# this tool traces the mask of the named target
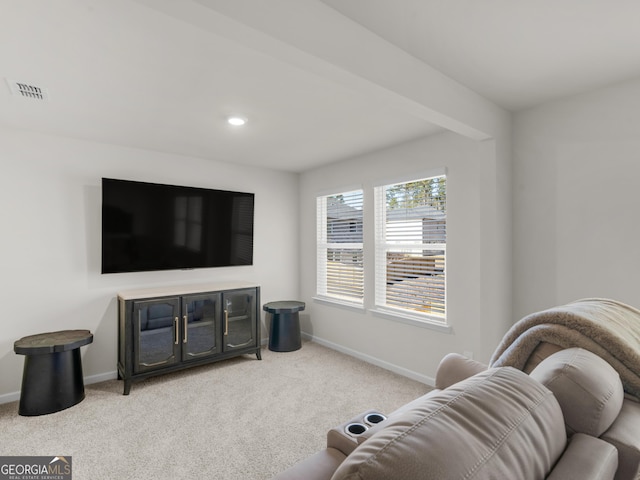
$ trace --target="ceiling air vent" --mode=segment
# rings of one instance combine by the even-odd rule
[[[13,95],[28,98],[40,100],[48,100],[49,97],[47,89],[26,83],[6,79],[10,89]]]

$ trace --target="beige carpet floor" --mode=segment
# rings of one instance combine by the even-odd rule
[[[249,355],[201,367],[156,377],[134,384],[129,396],[122,396],[123,382],[114,380],[86,386],[86,398],[79,404],[61,412],[37,417],[20,417],[17,403],[0,405],[0,455],[72,456],[74,480],[177,479],[268,479],[278,472],[324,447],[327,430],[370,408],[389,412],[429,390],[427,386],[311,342],[305,342],[297,352],[278,353],[263,349],[262,362]]]

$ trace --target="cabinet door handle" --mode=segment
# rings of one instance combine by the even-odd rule
[[[228,310],[225,309],[224,311],[225,319],[225,327],[224,334],[225,336],[228,335]]]
[[[183,343],[187,343],[188,337],[188,316],[186,313],[183,317],[184,325],[184,332]]]
[[[174,338],[175,336],[174,344],[177,345],[178,345],[179,341],[179,318],[176,316],[174,319],[175,326],[174,331]]]

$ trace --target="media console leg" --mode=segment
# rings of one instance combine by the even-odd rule
[[[123,395],[129,395],[132,383],[133,382],[129,379],[130,380],[125,379],[124,382],[124,390]]]

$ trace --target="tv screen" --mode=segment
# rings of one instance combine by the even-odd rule
[[[254,194],[246,193],[103,178],[102,183],[102,273],[114,273],[249,265],[253,264],[253,240]]]

